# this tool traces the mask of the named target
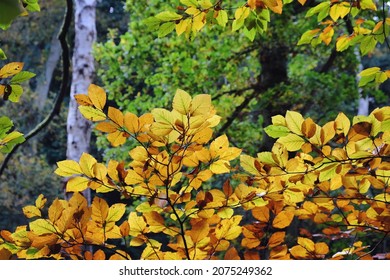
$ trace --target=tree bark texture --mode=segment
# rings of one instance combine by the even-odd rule
[[[95,20],[96,4],[96,0],[75,0],[75,11],[74,16],[75,26],[75,38],[74,51],[72,61],[73,68],[69,108],[67,122],[67,158],[73,160],[78,161],[83,152],[88,152],[90,143],[91,133],[91,123],[82,116],[78,109],[78,105],[75,99],[75,94],[86,94],[88,88],[92,81],[95,70],[94,65],[94,61],[92,53],[92,47],[96,39],[96,25]],[[90,192],[83,193],[90,203]]]

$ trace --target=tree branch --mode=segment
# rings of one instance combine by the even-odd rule
[[[59,114],[61,107],[62,102],[65,96],[69,94],[69,88],[70,66],[70,60],[69,47],[66,39],[71,23],[73,8],[73,0],[67,0],[67,6],[65,12],[63,23],[59,33],[58,38],[60,42],[62,50],[62,80],[60,90],[57,95],[55,100],[54,105],[50,113],[34,128],[30,132],[25,135],[25,142],[37,134],[49,124],[55,116]],[[8,163],[12,156],[16,151],[18,147],[22,145],[23,143],[14,146],[12,150],[6,156],[0,168],[0,177],[6,168]]]

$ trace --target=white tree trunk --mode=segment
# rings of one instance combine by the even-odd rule
[[[45,73],[40,76],[38,85],[36,90],[38,97],[36,101],[36,105],[41,113],[47,100],[49,93],[50,86],[55,69],[60,59],[61,55],[61,46],[58,38],[57,37],[57,33],[55,33],[52,38],[50,45],[50,49],[45,66]]]
[[[96,24],[95,22],[96,0],[75,0],[75,40],[74,51],[72,61],[72,75],[71,92],[67,122],[67,158],[73,160],[78,161],[83,152],[88,152],[90,143],[91,131],[91,123],[84,118],[79,111],[77,103],[74,98],[74,94],[87,93],[88,86],[92,83],[92,79],[95,71],[94,64],[94,60],[92,54],[92,47],[96,39]],[[88,191],[84,193],[89,203],[91,201],[90,192]]]

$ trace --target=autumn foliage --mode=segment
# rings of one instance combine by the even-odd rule
[[[203,94],[192,97],[180,88],[174,96],[172,110],[155,109],[150,113],[139,116],[106,106],[106,95],[103,89],[91,84],[87,95],[78,95],[77,100],[84,117],[96,123],[96,129],[107,134],[107,138],[113,146],[121,146],[127,141],[135,141],[138,145],[130,151],[128,163],[112,160],[102,164],[85,152],[79,161],[66,160],[58,162],[57,175],[68,178],[66,190],[74,194],[69,200],[57,199],[47,207],[44,195],[37,197],[35,204],[24,207],[23,212],[30,221],[28,225],[20,226],[13,232],[1,230],[0,255],[2,259],[16,258],[27,259],[47,258],[60,259],[222,259],[358,259],[389,258],[389,254],[372,254],[390,232],[389,180],[390,174],[390,107],[376,109],[368,116],[357,116],[351,121],[341,112],[336,119],[322,126],[294,111],[272,117],[272,125],[266,128],[267,135],[277,139],[271,151],[259,152],[255,157],[243,154],[239,148],[231,147],[227,135],[214,137],[213,128],[221,121],[212,105],[210,96]],[[117,203],[110,205],[103,199],[106,192],[118,192],[126,199],[132,198],[136,204]],[[88,188],[97,193],[90,206],[81,193]],[[340,244],[351,244],[341,248]]]

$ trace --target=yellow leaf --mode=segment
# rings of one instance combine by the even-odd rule
[[[315,244],[314,243],[311,239],[300,237],[298,237],[297,242],[297,243],[308,251],[310,252],[314,252],[315,248]]]
[[[13,62],[8,64],[7,64],[0,69],[0,78],[7,78],[11,76],[15,75],[22,71],[24,64],[25,63],[19,62]]]
[[[282,144],[288,151],[296,151],[300,150],[302,146],[305,142],[305,140],[301,137],[300,136],[295,134],[289,133],[288,135],[281,137],[277,140],[277,142]]]
[[[40,209],[35,206],[31,205],[29,205],[22,208],[23,212],[23,213],[27,218],[40,217],[41,217],[41,213]]]
[[[332,5],[331,6],[329,13],[329,14],[333,21],[337,21],[339,18],[343,18],[347,15],[348,15],[351,9],[350,4],[347,2],[342,2],[340,3],[335,3]]]
[[[87,177],[92,178],[94,177],[94,166],[97,162],[95,158],[89,154],[84,152],[81,156],[80,159],[79,164],[82,171]]]
[[[124,144],[125,143],[127,138],[123,135],[125,135],[127,134],[121,131],[118,130],[114,132],[107,135],[107,139],[111,144],[113,147],[117,147]]]
[[[103,110],[104,107],[106,103],[106,94],[103,88],[93,84],[91,84],[88,88],[88,95],[93,105],[97,108],[101,110]]]
[[[298,135],[303,135],[302,130],[301,132],[302,126],[303,121],[304,123],[304,119],[300,113],[293,111],[287,111],[285,119],[287,127],[291,130],[290,131]]]
[[[206,94],[199,94],[194,97],[191,104],[191,116],[204,115],[205,115],[209,114],[212,107],[211,102],[211,96]]]
[[[55,174],[65,177],[69,177],[69,176],[81,174],[83,173],[80,167],[79,163],[75,162],[77,161],[69,160],[58,161],[57,164],[58,168],[55,170]]]
[[[47,202],[47,198],[45,198],[43,194],[40,194],[36,200],[35,201],[35,206],[40,209],[42,209],[46,203]]]
[[[136,237],[140,234],[145,230],[146,224],[142,216],[136,216],[138,215],[134,212],[131,212],[128,218],[128,222],[130,226],[130,235]]]
[[[227,161],[219,160],[215,162],[214,162],[210,165],[210,169],[214,174],[218,174],[229,173],[230,171],[230,166],[228,162]]]
[[[96,222],[98,224],[103,225],[107,218],[108,217],[109,209],[107,202],[103,199],[98,197],[96,197],[93,199],[92,206],[92,212],[91,216],[92,220]]]
[[[177,35],[179,36],[186,31],[189,26],[191,22],[191,19],[184,19],[183,21],[183,19],[179,21],[180,22],[176,24],[176,27],[175,25]]]
[[[201,220],[194,224],[193,224],[191,229],[188,234],[189,235],[191,236],[193,243],[197,243],[203,239],[208,236],[210,228],[208,222],[204,220]]]
[[[331,140],[332,140],[335,135],[335,126],[333,121],[327,123],[321,128],[321,132],[320,136],[322,144],[322,145],[326,144]]]
[[[232,208],[226,207],[221,208],[223,209],[218,210],[217,215],[223,219],[228,219],[232,217],[234,213],[234,210]]]
[[[190,112],[191,103],[192,99],[190,95],[186,92],[184,90],[178,89],[177,89],[173,101],[173,108],[181,114],[186,115]]]
[[[56,199],[55,199],[49,208],[48,213],[49,220],[54,223],[61,217],[62,213],[64,210],[64,208],[62,204],[59,200],[58,198]]]
[[[120,203],[115,203],[117,204],[113,204],[109,209],[108,214],[106,220],[107,224],[109,222],[116,222],[120,220],[124,214],[126,210],[126,204]]]
[[[197,14],[191,19],[193,19],[193,23],[192,28],[194,31],[199,31],[205,26],[206,22],[206,14],[205,12],[201,12]]]
[[[228,149],[229,143],[228,139],[226,135],[222,135],[215,139],[210,145],[210,153],[212,158],[216,158],[216,157],[221,155],[222,153],[223,152]]]
[[[124,117],[124,124],[128,132],[133,134],[138,133],[140,129],[138,117],[135,114],[128,112],[127,111]]]
[[[70,178],[66,185],[66,191],[69,192],[81,192],[85,190],[88,186],[89,180],[88,178],[80,177],[72,177],[74,178]]]
[[[329,249],[328,245],[324,242],[320,242],[315,244],[315,254],[318,255],[325,255],[329,253]]]
[[[128,169],[128,174],[126,175],[125,182],[126,184],[131,185],[139,184],[144,182],[144,178],[138,174],[135,170],[131,169],[129,171]]]
[[[306,249],[299,245],[296,245],[289,249],[290,252],[294,258],[299,259],[304,259],[308,257],[309,255],[308,251]]]
[[[32,232],[38,235],[56,233],[56,231],[53,225],[51,222],[45,219],[38,219],[29,223],[29,227]]]
[[[101,121],[106,120],[106,116],[101,110],[88,106],[79,106],[79,110],[84,117],[89,120],[94,121]]]
[[[337,134],[341,134],[342,132],[345,136],[348,134],[350,127],[351,124],[349,119],[348,118],[344,113],[340,112],[336,118],[335,121],[335,129]]]
[[[109,119],[120,127],[123,127],[124,123],[124,118],[123,114],[120,110],[110,106],[108,109],[108,117]]]
[[[291,223],[294,217],[294,212],[284,210],[277,214],[272,223],[272,226],[279,229],[288,227]]]

